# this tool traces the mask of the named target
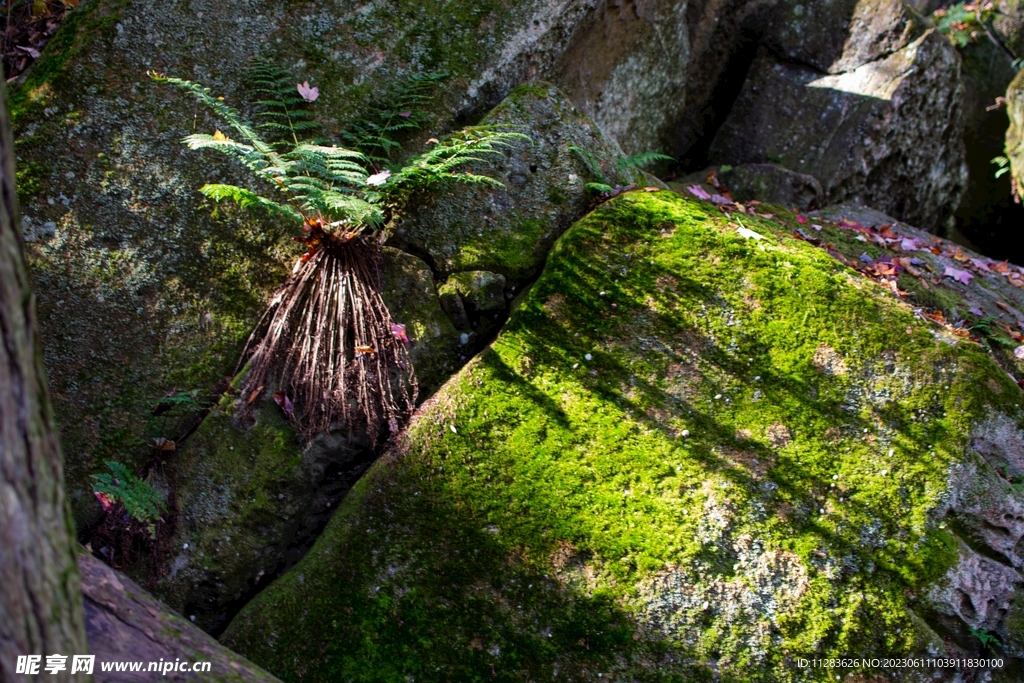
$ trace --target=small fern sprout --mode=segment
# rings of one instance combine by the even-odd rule
[[[139,522],[152,524],[157,521],[164,506],[164,497],[153,485],[130,472],[124,464],[109,460],[106,464],[108,472],[92,475],[94,494],[106,510],[114,503],[121,503],[128,514]]]
[[[620,186],[612,187],[601,169],[598,161],[590,151],[577,146],[569,146],[569,151],[573,152],[582,163],[592,180],[584,185],[585,189],[604,197],[614,196],[627,189]],[[670,162],[674,161],[673,157],[654,152],[646,152],[618,158],[615,163],[618,170],[625,172],[631,172],[641,171],[644,167],[656,162]]]

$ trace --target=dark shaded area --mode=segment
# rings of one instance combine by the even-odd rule
[[[710,146],[716,134],[726,120],[741,93],[749,71],[757,55],[760,42],[756,33],[748,30],[742,32],[739,40],[728,57],[725,67],[708,100],[695,114],[690,125],[692,131],[689,141],[684,138],[679,144],[686,145],[681,152],[674,170],[678,173],[687,173],[700,170],[708,166]]]
[[[1009,172],[995,178],[998,167],[992,159],[1004,155],[1005,138],[1009,123],[1005,107],[996,105],[997,98],[1002,97],[1015,74],[1008,53],[989,39],[985,38],[962,49],[965,96],[965,126],[964,137],[969,175],[967,191],[955,216],[956,228],[970,246],[990,257],[1024,264],[1024,206],[1014,201]]]
[[[368,449],[346,453],[350,458],[330,463],[324,471],[319,485],[311,490],[296,492],[310,501],[306,511],[291,525],[291,533],[282,536],[289,539],[285,545],[273,549],[277,559],[271,568],[249,580],[246,591],[230,600],[224,601],[223,585],[211,579],[195,584],[183,609],[188,616],[196,615],[196,622],[215,637],[219,637],[238,612],[259,593],[300,561],[314,544],[330,520],[341,501],[378,456],[378,451]]]

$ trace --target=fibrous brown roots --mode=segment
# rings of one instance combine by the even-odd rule
[[[293,403],[300,432],[306,439],[331,428],[362,429],[376,443],[386,424],[393,433],[414,408],[417,391],[415,374],[404,343],[397,338],[389,312],[381,296],[381,248],[369,238],[355,237],[346,241],[333,240],[312,251],[275,295],[270,306],[247,343],[241,362],[248,360],[249,368],[242,389],[240,418],[251,417],[271,383],[276,381],[284,395],[276,395],[288,414]]]

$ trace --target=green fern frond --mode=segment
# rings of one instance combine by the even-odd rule
[[[260,95],[258,102],[264,122],[257,128],[288,133],[293,142],[268,143],[239,113],[204,88],[190,81],[153,75],[155,79],[187,91],[228,123],[241,139],[236,141],[223,134],[192,134],[183,140],[192,149],[210,149],[239,161],[262,180],[287,195],[288,203],[276,202],[253,191],[235,185],[205,184],[200,192],[216,201],[231,200],[243,208],[256,208],[300,222],[312,215],[338,220],[354,229],[380,229],[395,212],[403,210],[416,192],[447,182],[501,188],[502,182],[485,175],[468,171],[464,168],[502,154],[514,143],[530,139],[508,126],[471,126],[451,135],[410,160],[381,183],[368,184],[369,175],[385,164],[401,145],[392,135],[418,127],[427,115],[424,108],[430,100],[430,90],[445,76],[441,74],[420,74],[405,81],[389,107],[380,107],[375,120],[363,119],[347,129],[347,139],[360,143],[349,148],[298,140],[298,132],[317,126],[306,118],[309,110],[293,108],[304,103],[294,97],[291,77],[262,62],[253,66],[253,87]]]
[[[252,88],[261,98],[254,103],[257,110],[256,116],[263,120],[259,128],[285,134],[293,144],[299,144],[299,133],[316,129],[320,126],[315,121],[307,102],[297,94],[296,84],[286,71],[266,61],[258,60],[252,63],[246,76]]]
[[[262,209],[272,215],[280,215],[301,223],[303,218],[300,212],[290,205],[275,202],[244,188],[232,185],[222,184],[206,184],[199,189],[202,194],[216,201],[230,200],[234,202],[241,208],[246,209],[255,207]]]
[[[440,182],[452,181],[469,184],[488,185],[494,187],[504,187],[500,182],[487,176],[466,172],[456,173],[456,169],[468,164],[484,161],[487,156],[500,155],[516,141],[529,141],[528,137],[505,126],[478,126],[465,128],[439,142],[426,152],[410,159],[405,166],[395,173],[381,189],[390,203],[403,203],[412,192],[425,189]]]
[[[437,86],[446,78],[448,74],[432,72],[412,75],[402,80],[380,100],[372,103],[367,109],[372,113],[353,122],[341,133],[342,140],[351,147],[360,150],[378,166],[383,167],[390,164],[394,154],[403,147],[396,138],[422,128],[430,119],[429,106],[433,99]]]
[[[649,165],[656,162],[674,162],[673,157],[663,154],[655,152],[644,152],[625,157],[621,157],[617,162],[619,169],[624,171],[629,170],[640,170]]]
[[[209,89],[191,81],[154,74],[150,75],[155,81],[170,84],[190,94],[226,122],[258,153],[269,157],[275,154],[273,149],[256,131],[252,126],[244,121],[238,111],[224,103],[222,98],[215,97]]]
[[[156,522],[164,506],[164,496],[151,484],[131,473],[123,464],[113,461],[106,461],[106,465],[109,472],[92,475],[94,491],[105,494],[115,501],[123,504],[129,515],[141,522]]]

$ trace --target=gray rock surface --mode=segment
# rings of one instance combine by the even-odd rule
[[[629,154],[660,150],[671,131],[680,120],[686,103],[684,95],[691,64],[687,25],[689,3],[672,0],[649,0],[640,2],[597,2],[594,10],[586,15],[550,76],[580,109],[586,113]]]
[[[732,192],[734,199],[741,202],[756,200],[806,211],[821,207],[824,195],[821,185],[814,176],[795,172],[776,164],[744,164],[720,173],[719,178]]]
[[[935,30],[927,30],[907,45],[877,59],[855,65],[844,57],[839,62],[846,70],[828,74],[780,59],[762,47],[737,102],[711,146],[710,157],[716,164],[739,164],[772,161],[800,173],[812,175],[820,181],[828,202],[854,201],[872,206],[905,220],[930,229],[940,228],[957,207],[966,183],[959,57],[947,39]],[[848,43],[843,55],[871,54],[861,43]]]
[[[537,275],[550,248],[561,233],[589,207],[594,195],[584,187],[587,182],[598,181],[580,154],[569,148],[584,149],[599,164],[603,180],[612,186],[646,182],[642,175],[619,170],[615,165],[622,152],[585,114],[575,108],[567,97],[551,84],[538,82],[521,85],[483,120],[486,124],[511,125],[531,139],[515,143],[503,158],[494,158],[480,165],[480,171],[503,182],[505,189],[457,186],[421,206],[415,207],[398,222],[391,244],[410,252],[424,255],[442,277],[462,271],[489,271],[503,276],[513,284],[521,283]]]

